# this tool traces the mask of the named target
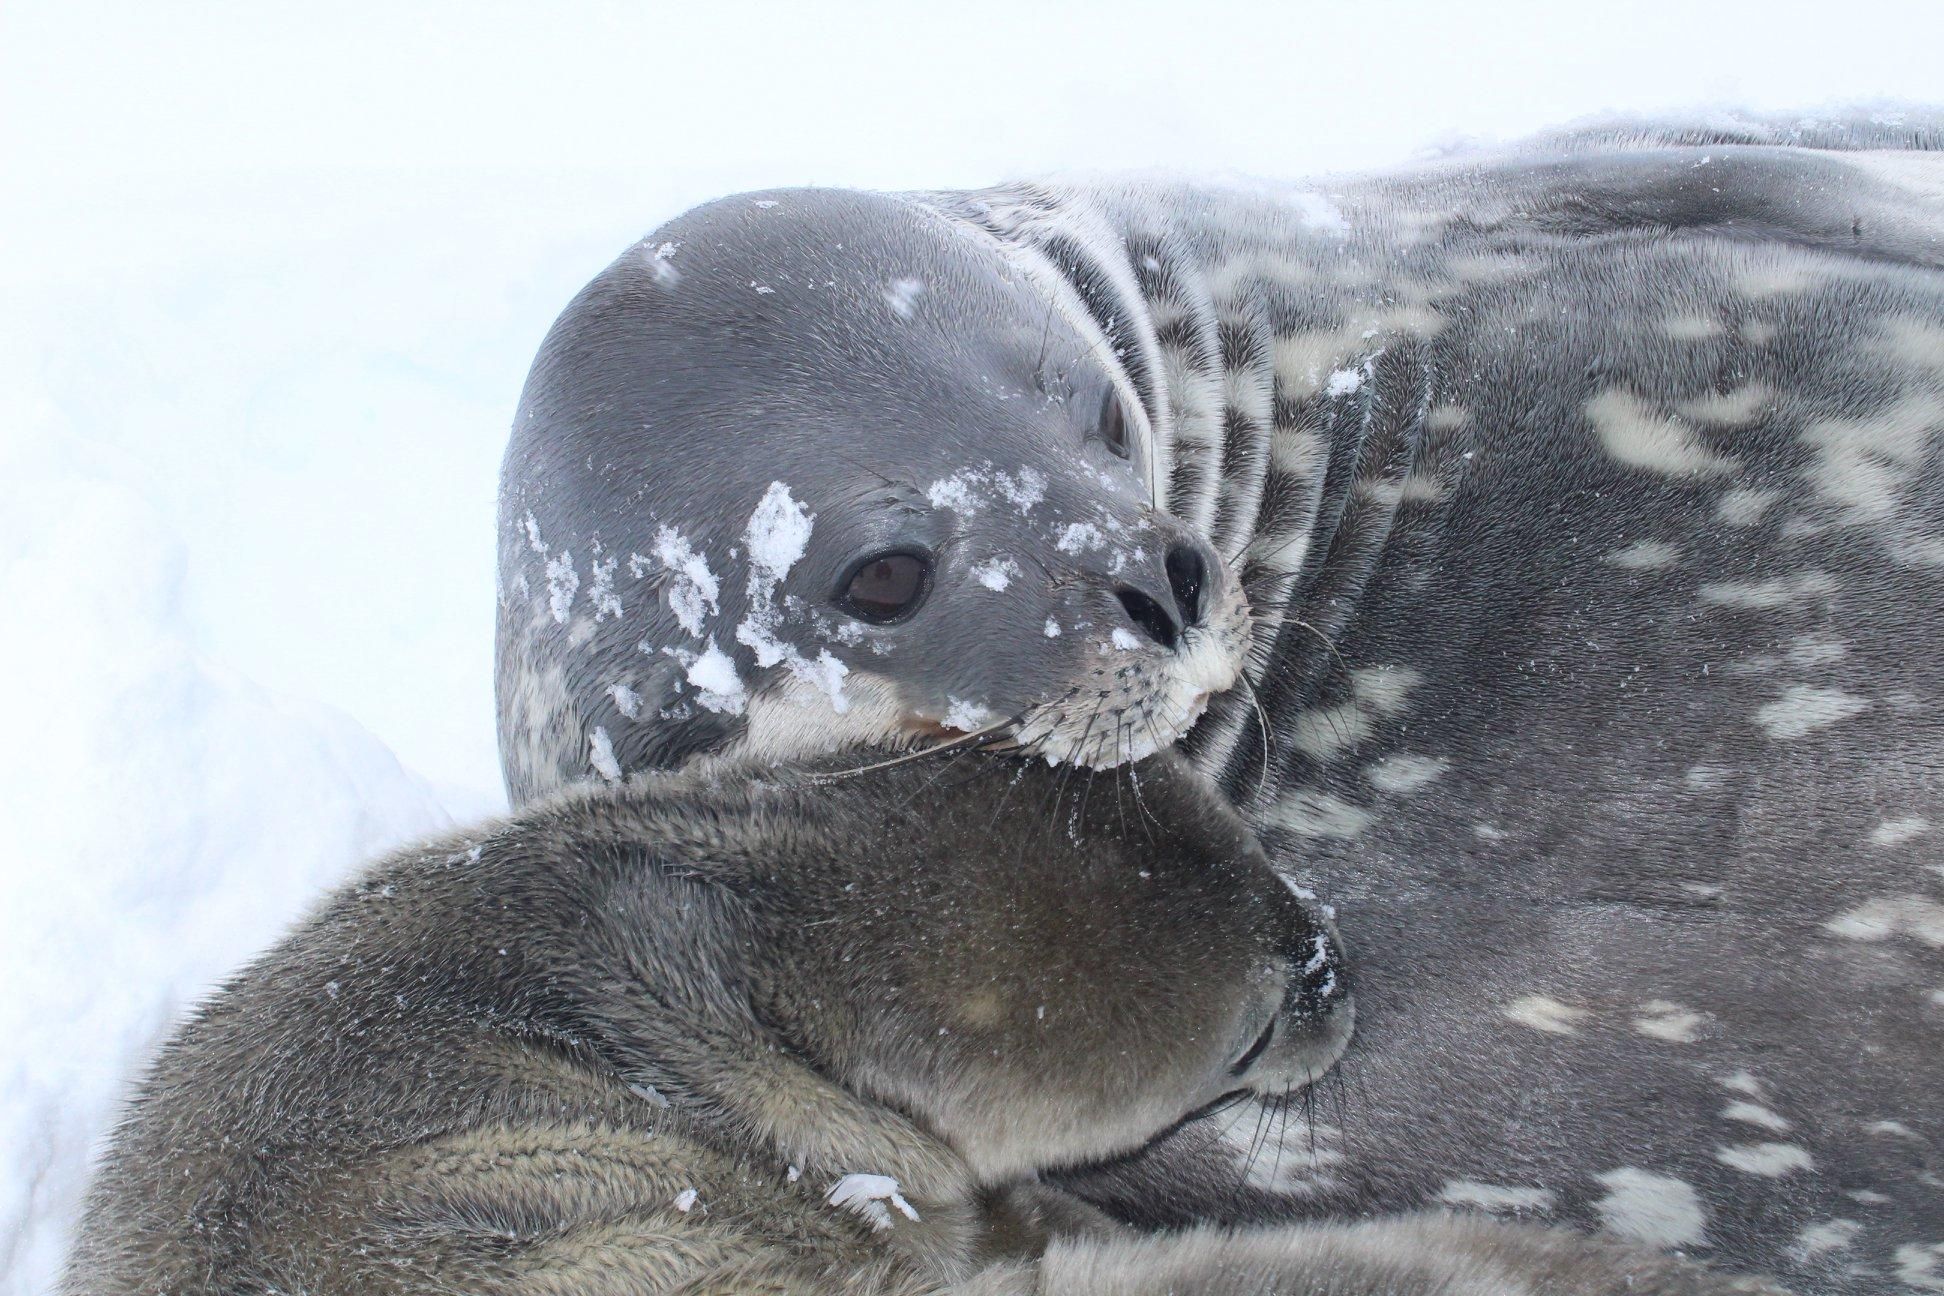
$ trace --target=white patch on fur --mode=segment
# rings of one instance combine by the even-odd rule
[[[1809,633],[1796,636],[1792,641],[1785,658],[1788,663],[1800,667],[1832,664],[1845,658],[1848,654],[1848,644],[1841,640],[1819,634]]]
[[[1594,1205],[1608,1231],[1657,1248],[1704,1245],[1706,1217],[1694,1188],[1683,1180],[1631,1167],[1623,1167],[1596,1177],[1609,1192]]]
[[[935,508],[949,508],[963,515],[970,516],[977,512],[978,502],[972,495],[973,478],[968,473],[960,473],[932,482],[926,489],[927,500]]]
[[[1364,385],[1365,377],[1361,370],[1347,368],[1333,371],[1328,375],[1325,386],[1326,395],[1337,398],[1353,394]]]
[[[1358,700],[1384,716],[1395,716],[1404,709],[1409,691],[1421,685],[1424,679],[1422,673],[1410,667],[1377,666],[1358,668],[1352,672],[1352,681]]]
[[[1835,1219],[1807,1226],[1800,1231],[1789,1250],[1790,1258],[1797,1263],[1807,1263],[1828,1253],[1848,1249],[1862,1232],[1862,1225],[1857,1221],[1846,1219]]]
[[[1900,563],[1913,566],[1944,566],[1944,537],[1936,536],[1898,538],[1887,543],[1888,550],[1893,558]]]
[[[1912,1244],[1898,1245],[1893,1254],[1899,1281],[1908,1287],[1923,1291],[1944,1292],[1944,1243],[1932,1243],[1927,1245]]]
[[[1708,478],[1731,472],[1738,466],[1733,459],[1712,452],[1685,422],[1657,411],[1627,389],[1613,388],[1587,401],[1585,412],[1606,451],[1619,461],[1633,467],[1676,478]]]
[[[590,734],[590,762],[599,774],[609,782],[618,782],[622,776],[622,771],[615,754],[611,740],[605,728],[596,726]]]
[[[705,558],[693,550],[688,539],[672,527],[664,525],[658,528],[654,541],[654,556],[672,576],[666,588],[668,605],[683,629],[699,639],[704,633],[706,616],[719,614],[719,581],[711,571]]]
[[[1760,1080],[1745,1070],[1738,1070],[1730,1074],[1719,1078],[1719,1083],[1725,1088],[1754,1097],[1762,1097],[1764,1092]]]
[[[1763,1177],[1778,1178],[1799,1170],[1813,1169],[1814,1161],[1809,1152],[1796,1145],[1776,1141],[1718,1147],[1715,1158],[1722,1163],[1742,1172]]]
[[[1730,391],[1682,401],[1675,407],[1682,416],[1692,421],[1730,426],[1742,426],[1755,422],[1775,405],[1775,392],[1763,383],[1751,382]]]
[[[1105,541],[1098,527],[1091,523],[1071,523],[1062,527],[1056,539],[1056,550],[1073,556],[1104,546]]]
[[[1906,395],[1889,408],[1859,419],[1832,419],[1812,423],[1802,431],[1801,440],[1816,450],[1817,460],[1807,473],[1818,495],[1829,504],[1842,508],[1842,520],[1853,523],[1876,521],[1890,516],[1915,478],[1938,432],[1944,429],[1944,395],[1926,392]]]
[[[711,639],[702,653],[696,654],[672,648],[663,649],[686,667],[686,681],[698,691],[698,703],[712,711],[733,715],[744,713],[748,699],[747,690],[739,676],[732,658]]]
[[[971,574],[977,583],[989,590],[999,592],[1006,590],[1012,581],[1021,574],[1018,564],[1009,558],[996,558],[972,567]]]
[[[1446,491],[1442,482],[1432,474],[1414,469],[1404,477],[1398,489],[1398,501],[1414,501],[1422,503],[1437,503],[1446,499]]]
[[[555,621],[563,624],[567,621],[580,581],[574,567],[571,551],[563,551],[559,555],[549,558],[545,566],[548,591],[548,607]]]
[[[1665,568],[1674,565],[1680,558],[1680,549],[1676,546],[1665,542],[1653,540],[1640,540],[1623,549],[1608,553],[1601,561],[1610,565],[1630,570],[1647,570]]]
[[[909,319],[913,317],[916,299],[925,291],[924,281],[913,278],[900,278],[893,281],[882,293],[883,300],[900,319]]]
[[[1374,821],[1375,815],[1332,794],[1313,789],[1299,788],[1284,795],[1268,812],[1268,823],[1304,837],[1321,838],[1356,838]]]
[[[825,1200],[831,1206],[852,1211],[870,1222],[875,1231],[889,1230],[894,1224],[893,1210],[914,1222],[920,1221],[920,1215],[903,1195],[897,1179],[882,1175],[853,1173],[843,1176],[828,1189]]]
[[[613,683],[608,688],[609,694],[619,712],[629,719],[639,718],[642,700],[638,692],[625,683]]]
[[[1328,462],[1329,442],[1320,432],[1309,429],[1277,429],[1272,432],[1270,442],[1270,467],[1300,480],[1307,480],[1318,474]]]
[[[1559,1035],[1572,1035],[1577,1033],[1577,1024],[1591,1016],[1587,1010],[1569,1005],[1545,995],[1527,995],[1504,1005],[1501,1010],[1502,1015],[1517,1023],[1542,1032]]]
[[[1875,898],[1824,923],[1824,929],[1835,935],[1854,940],[1872,942],[1885,940],[1898,935],[1907,935],[1933,947],[1944,947],[1944,905],[1921,895],[1910,894]]]
[[[1781,698],[1758,709],[1754,714],[1754,721],[1768,731],[1772,737],[1785,740],[1795,739],[1853,717],[1869,709],[1872,704],[1869,700],[1834,688],[1794,683],[1785,689]]]
[[[1722,1119],[1733,1120],[1755,1125],[1777,1132],[1786,1132],[1792,1127],[1786,1119],[1760,1104],[1744,1101],[1734,1101],[1727,1104],[1721,1112]]]
[[[1747,488],[1735,488],[1724,492],[1717,502],[1715,519],[1728,525],[1742,527],[1756,525],[1769,507],[1782,498],[1783,492],[1771,489]]]
[[[1900,363],[1926,372],[1933,382],[1944,384],[1944,328],[1931,320],[1909,316],[1885,317],[1881,324],[1885,353]]]
[[[993,722],[998,717],[986,706],[979,703],[948,697],[948,709],[941,722],[945,727],[967,733],[980,729]]]
[[[1373,785],[1381,791],[1397,794],[1410,794],[1427,786],[1448,772],[1451,763],[1448,758],[1405,754],[1396,754],[1373,763],[1366,769],[1366,776]]]
[[[1700,585],[1697,592],[1703,602],[1724,606],[1748,609],[1776,608],[1834,592],[1838,583],[1826,572],[1812,569],[1789,576],[1771,578],[1758,582],[1713,582]]]
[[[674,1198],[672,1203],[677,1211],[687,1213],[693,1208],[699,1197],[698,1191],[693,1188],[686,1188]]]
[[[1696,314],[1675,314],[1664,317],[1659,323],[1660,331],[1669,339],[1679,341],[1700,341],[1712,339],[1723,335],[1726,331],[1720,320],[1712,316]]]
[[[1707,1019],[1706,1015],[1666,1000],[1653,1000],[1641,1005],[1641,1013],[1632,1019],[1632,1027],[1639,1034],[1669,1042],[1690,1043],[1696,1039],[1696,1031]]]
[[[814,516],[794,500],[786,483],[773,480],[752,513],[744,532],[746,551],[752,567],[752,585],[760,578],[772,588],[786,578],[789,571],[804,555],[813,527]]]
[[[588,598],[594,609],[594,621],[599,621],[609,616],[620,619],[625,611],[613,584],[619,561],[618,555],[609,555],[606,559],[596,558],[591,562]]]
[[[1422,682],[1422,674],[1410,668],[1365,667],[1352,672],[1352,697],[1327,706],[1307,708],[1292,718],[1286,731],[1290,742],[1300,750],[1318,758],[1356,748],[1375,731],[1379,718],[1396,715],[1404,709],[1408,692]]]
[[[1060,625],[1055,619],[1048,617],[1045,622],[1043,628],[1043,635],[1048,638],[1058,638],[1062,632]]]
[[[1551,1211],[1555,1205],[1556,1196],[1552,1191],[1541,1188],[1502,1186],[1473,1180],[1458,1179],[1446,1181],[1435,1199],[1448,1206],[1477,1208],[1494,1213],[1520,1213],[1530,1211]]]
[[[1221,1137],[1242,1164],[1244,1183],[1266,1192],[1306,1196],[1336,1185],[1330,1171],[1348,1159],[1335,1145],[1342,1131],[1331,1125],[1312,1124],[1292,1111],[1276,1117],[1267,1139],[1261,1137],[1261,1124],[1245,1114],[1224,1124]]]
[[[1908,816],[1882,822],[1868,835],[1870,844],[1880,847],[1895,846],[1912,839],[1928,830],[1931,825],[1927,818],[1920,816]]]
[[[1684,774],[1684,782],[1688,787],[1698,790],[1712,790],[1726,785],[1733,771],[1725,767],[1703,764],[1697,764],[1687,768]]]
[[[666,289],[673,289],[681,281],[681,274],[674,266],[671,259],[675,252],[681,245],[679,241],[663,241],[648,256],[649,267],[659,283]]]
[[[1744,256],[1736,267],[1736,286],[1749,297],[1758,299],[1807,291],[1821,282],[1824,276],[1818,267],[1801,254],[1770,247],[1763,247]]]

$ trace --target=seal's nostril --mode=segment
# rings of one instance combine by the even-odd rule
[[[1289,989],[1292,996],[1298,996],[1319,1008],[1329,1009],[1332,1000],[1343,998],[1346,989],[1341,974],[1341,956],[1325,933],[1312,929],[1303,934],[1285,953],[1294,967]]]
[[[1190,545],[1178,544],[1168,550],[1165,562],[1168,578],[1183,624],[1191,626],[1199,623],[1201,611],[1201,598],[1206,579],[1206,564],[1200,552]]]
[[[1178,641],[1179,631],[1173,619],[1157,601],[1137,589],[1123,586],[1115,592],[1130,620],[1148,636],[1166,648],[1173,649]]]

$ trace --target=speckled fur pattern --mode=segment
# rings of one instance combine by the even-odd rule
[[[848,313],[859,371],[815,367],[750,325],[750,356],[788,377],[764,410],[783,422],[809,377],[837,390],[858,419],[805,423],[818,454],[885,453],[887,425],[932,481],[952,463],[1022,463],[1032,436],[1070,457],[1093,453],[1065,420],[986,399],[979,382],[1048,353],[1085,355],[1061,381],[1129,393],[1147,504],[1193,529],[1219,554],[1250,608],[1244,687],[1216,696],[1183,745],[1222,784],[1291,875],[1333,897],[1363,976],[1364,1019],[1337,1102],[1320,1102],[1265,1156],[1252,1120],[1185,1134],[1099,1194],[1133,1219],[1177,1223],[1450,1206],[1574,1224],[1789,1277],[1804,1292],[1944,1291],[1944,663],[1934,644],[1944,597],[1944,162],[1937,117],[1619,124],[1542,138],[1502,153],[1456,155],[1403,172],[1298,185],[1072,182],[902,196],[977,249],[955,279],[859,210],[832,230],[802,194],[746,195],[751,212],[812,230],[885,285],[915,284],[965,332],[1021,313],[998,285],[1031,287],[1044,305],[941,362],[899,314]],[[501,695],[526,702],[502,740],[515,792],[584,776],[608,672],[644,654],[570,652],[563,641],[512,661]],[[907,670],[897,687],[921,690],[998,663],[1035,693],[1072,683],[1028,620],[1001,615]],[[678,711],[646,716],[618,769],[735,744],[748,721]],[[647,264],[704,251],[677,232],[635,251]],[[805,724],[768,750],[784,757],[844,728]],[[649,370],[662,392],[710,377]],[[545,602],[502,601],[544,630]],[[645,396],[629,416],[677,413]]]
[[[907,763],[832,779],[845,765],[761,780],[719,761],[597,792],[570,792],[510,820],[403,851],[374,865],[202,1006],[165,1046],[106,1152],[63,1291],[73,1296],[154,1293],[429,1294],[1003,1296],[1109,1296],[1140,1291],[1368,1296],[1711,1295],[1760,1289],[1637,1251],[1491,1222],[1418,1218],[1362,1226],[1140,1237],[1035,1176],[1058,1161],[1123,1153],[1229,1089],[1282,1093],[1337,1055],[1349,1018],[1339,959],[1322,916],[1288,889],[1212,786],[1166,754],[1084,785],[1042,764],[969,756],[944,770]]]
[[[1167,1156],[1246,1162],[1245,1218],[1401,1209],[1429,1202],[1588,1226],[1782,1275],[1804,1292],[1944,1291],[1944,657],[1934,645],[1944,608],[1944,153],[1936,120],[1599,129],[1393,175],[1297,188],[1210,189],[1105,183],[1015,187],[930,201],[1044,256],[1073,282],[1157,416],[1167,504],[1234,560],[1255,615],[1252,691],[1220,696],[1185,747],[1222,782],[1294,877],[1332,896],[1362,977],[1365,1013],[1339,1098],[1294,1121],[1276,1156],[1177,1146]],[[1177,1166],[1106,1195],[1149,1223],[1196,1218]]]

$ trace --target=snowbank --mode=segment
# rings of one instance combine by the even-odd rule
[[[6,683],[7,742],[0,744],[0,783],[7,808],[0,914],[0,1035],[9,1045],[0,1060],[0,1289],[14,1296],[47,1290],[61,1258],[89,1163],[127,1081],[176,1015],[359,862],[390,845],[448,823],[427,785],[404,770],[384,745],[344,714],[278,697],[200,655],[181,614],[185,550],[139,494],[43,400],[0,408],[0,606],[6,609],[0,676]],[[18,398],[28,381],[16,373],[3,390]]]

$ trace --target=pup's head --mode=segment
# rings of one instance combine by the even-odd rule
[[[1132,1150],[1191,1115],[1237,1093],[1282,1094],[1316,1080],[1344,1050],[1354,1018],[1340,951],[1329,921],[1284,884],[1229,806],[1176,756],[1089,775],[1034,762],[973,757],[908,764],[819,788],[818,828],[792,844],[790,863],[754,887],[768,975],[756,988],[762,1012],[782,1036],[846,1089],[903,1113],[953,1148],[985,1183]]]

